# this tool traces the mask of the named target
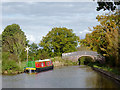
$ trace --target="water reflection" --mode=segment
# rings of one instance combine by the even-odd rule
[[[87,87],[91,87],[92,85],[92,88],[116,88],[120,86],[116,85],[116,82],[115,84],[113,80],[113,83],[112,80],[108,80],[108,77],[107,77],[103,75],[99,76],[101,75],[95,74],[94,75],[86,78],[86,85]]]
[[[118,88],[119,87],[120,88],[120,86],[119,85],[120,85],[120,83],[117,84],[114,80],[111,79],[111,78],[106,76],[106,75],[101,74],[100,72],[96,72],[92,70],[91,67],[88,67],[88,66],[82,66],[84,70],[86,70],[86,72],[90,72],[88,74],[90,74],[89,77],[86,77],[86,86],[90,88]],[[87,68],[86,67],[87,67]],[[94,73],[94,74],[93,74]],[[119,84],[119,85],[118,85]]]
[[[98,73],[97,73],[90,68],[91,67],[86,66],[82,65],[84,66],[70,66],[66,67],[56,68],[53,70],[43,72],[39,73],[33,73],[27,74],[25,73],[17,75],[10,76],[4,75],[3,76],[2,80],[3,84],[3,88],[34,88],[118,88],[119,86],[119,84],[117,84],[112,80]]]

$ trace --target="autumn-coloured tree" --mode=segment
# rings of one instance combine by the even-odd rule
[[[97,16],[97,19],[100,23],[100,25],[98,25],[95,27],[93,27],[93,29],[92,33],[87,34],[85,38],[86,39],[84,39],[80,41],[82,45],[90,47],[91,49],[100,53],[107,58],[108,61],[110,65],[114,66],[118,66],[120,64],[119,61],[120,63],[119,58],[119,43],[118,45],[119,41],[118,38],[120,38],[119,35],[119,33],[118,33],[120,25],[119,22],[120,18],[119,20],[119,14],[117,13],[113,14],[109,14]]]

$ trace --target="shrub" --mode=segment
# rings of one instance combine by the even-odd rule
[[[19,67],[15,61],[11,60],[4,60],[2,63],[2,69],[3,71],[8,70],[6,71],[11,70],[19,70]]]

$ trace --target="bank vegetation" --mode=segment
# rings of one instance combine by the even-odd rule
[[[115,10],[115,12],[110,13],[103,15],[98,15],[96,18],[100,24],[93,27],[93,29],[88,29],[92,32],[86,34],[85,39],[80,39],[75,33],[74,34],[72,29],[70,29],[63,27],[56,27],[49,31],[47,35],[43,37],[39,44],[33,43],[31,45],[27,39],[25,34],[21,28],[18,24],[14,24],[6,26],[4,30],[0,36],[2,39],[0,37],[0,51],[3,53],[0,53],[2,57],[2,73],[11,74],[15,73],[19,73],[23,72],[23,70],[26,64],[27,58],[27,54],[25,50],[25,49],[28,45],[30,48],[28,60],[36,60],[43,59],[52,58],[53,62],[55,65],[56,66],[73,65],[77,64],[71,61],[61,59],[62,53],[74,52],[77,51],[86,50],[90,50],[98,52],[100,54],[105,57],[106,60],[104,65],[111,68],[115,68],[119,69],[120,67],[120,42],[120,30],[119,32],[120,24],[120,16],[119,11],[116,11],[115,8],[107,7],[106,6],[107,9],[112,8],[109,10]],[[105,7],[104,5],[108,4],[112,5],[114,4],[108,3],[97,3],[99,4],[97,9],[99,10]],[[80,46],[81,47],[77,47],[79,42]]]

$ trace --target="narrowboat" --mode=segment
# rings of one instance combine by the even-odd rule
[[[37,73],[42,71],[49,70],[53,69],[54,66],[53,65],[52,60],[48,59],[46,59],[42,60],[30,61],[27,62],[27,67],[24,68],[24,72],[30,72],[28,73],[33,72],[37,72]]]

